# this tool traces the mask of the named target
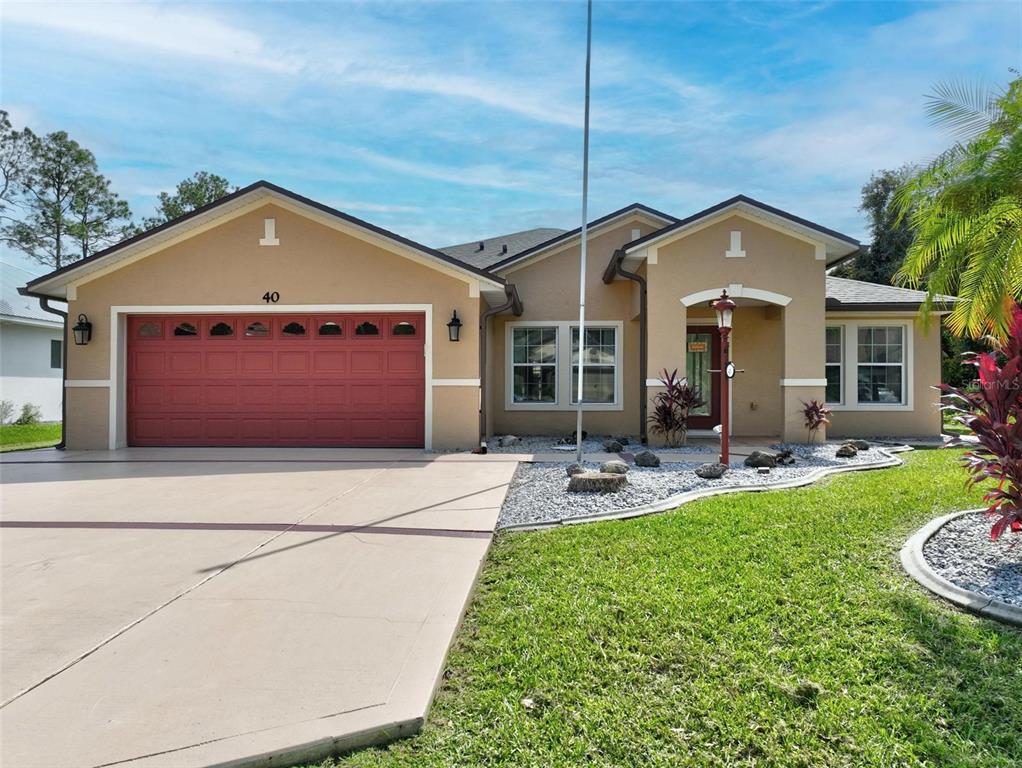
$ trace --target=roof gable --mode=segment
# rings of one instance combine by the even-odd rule
[[[490,270],[497,271],[517,265],[561,247],[566,247],[581,236],[581,226],[559,234],[519,253],[505,258],[490,265]],[[589,222],[587,234],[614,225],[629,216],[639,215],[666,225],[678,220],[674,217],[639,203],[634,203]]]
[[[656,248],[686,236],[730,215],[738,215],[818,245],[828,264],[832,264],[861,249],[859,241],[841,233],[743,195],[738,195],[683,219],[678,220],[658,231],[651,233],[624,246],[626,267],[633,269],[642,261],[650,248]]]
[[[925,300],[927,292],[900,287],[845,278],[841,278],[828,275],[826,279],[826,308],[830,311],[844,311],[917,310]],[[956,298],[948,296],[938,296],[936,303],[937,309],[943,309],[953,303]]]
[[[87,281],[158,251],[270,203],[337,228],[400,254],[452,273],[471,282],[478,281],[491,289],[494,294],[503,297],[503,281],[498,277],[439,251],[268,182],[258,181],[223,198],[119,243],[98,253],[30,281],[26,293],[64,299],[69,285]]]

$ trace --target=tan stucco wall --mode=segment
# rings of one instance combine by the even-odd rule
[[[279,291],[279,305],[342,304],[433,304],[433,378],[477,378],[479,298],[470,298],[468,282],[404,257],[276,205],[269,204],[77,287],[77,299],[70,302],[71,318],[85,312],[94,324],[93,341],[86,347],[69,346],[68,379],[109,379],[110,373],[111,305],[259,305],[266,291]],[[479,393],[474,386],[435,389],[434,448],[470,447],[475,444]],[[69,447],[106,447],[106,406],[101,417],[88,401],[77,395],[69,400]],[[260,247],[264,218],[275,218],[279,246]],[[460,343],[449,342],[446,324],[455,308],[463,322]],[[450,416],[454,410],[471,412],[473,418]],[[98,428],[103,437],[94,437]]]
[[[490,429],[493,434],[569,434],[576,428],[575,408],[564,398],[563,410],[532,411],[508,409],[506,405],[506,323],[516,321],[578,321],[578,283],[580,247],[576,244],[501,275],[515,284],[524,303],[524,314],[519,318],[502,314],[490,320],[489,357],[491,383],[488,402]],[[602,275],[614,251],[633,238],[632,230],[638,229],[643,236],[661,226],[644,217],[636,216],[592,236],[588,243],[586,282],[587,292],[586,322],[596,325],[603,321],[622,321],[622,394],[623,410],[586,410],[584,429],[592,434],[639,435],[639,323],[637,315],[636,286],[632,281],[619,280],[609,285],[603,284]],[[569,365],[567,360],[559,361],[559,365]]]
[[[941,433],[942,421],[939,409],[939,392],[933,387],[941,382],[941,353],[939,324],[934,320],[926,331],[918,320],[904,315],[871,315],[856,313],[853,317],[849,315],[828,314],[828,322],[832,324],[850,320],[866,324],[911,323],[913,327],[912,410],[887,410],[877,411],[855,410],[840,410],[834,412],[829,433],[831,437],[854,437],[895,436],[906,437],[935,436]]]
[[[662,368],[684,370],[684,331],[690,316],[711,318],[706,305],[687,308],[681,303],[682,297],[705,290],[719,291],[733,283],[790,297],[788,305],[768,310],[754,301],[738,298],[733,330],[736,365],[747,370],[735,380],[733,435],[781,434],[787,439],[803,439],[800,417],[796,419],[790,411],[799,398],[823,397],[823,387],[789,387],[782,391],[780,379],[822,378],[824,369],[824,327],[825,261],[815,259],[814,245],[736,214],[656,249],[656,263],[648,263],[650,328],[648,377],[655,378]],[[745,258],[725,258],[732,230],[741,231]],[[753,412],[750,403],[755,402],[760,406]]]
[[[65,393],[67,407],[68,421],[65,433],[65,442],[68,448],[79,449],[108,449],[108,426],[109,390],[105,387],[97,387],[81,388],[66,388]]]

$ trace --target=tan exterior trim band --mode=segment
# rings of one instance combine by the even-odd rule
[[[433,379],[433,386],[457,387],[458,386],[477,387],[481,386],[481,380],[478,378],[454,378],[450,379]]]
[[[826,386],[827,382],[826,378],[786,378],[780,380],[780,384],[782,387],[821,386]]]
[[[110,387],[111,382],[108,378],[107,380],[67,380],[63,383],[65,388],[103,388]]]

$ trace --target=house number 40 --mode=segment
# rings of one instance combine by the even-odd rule
[[[275,291],[271,292],[266,292],[262,297],[263,301],[267,303],[277,303],[280,297],[278,292]]]

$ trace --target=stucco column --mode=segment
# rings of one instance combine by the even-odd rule
[[[809,438],[804,422],[802,402],[814,399],[823,402],[825,395],[825,310],[823,301],[811,301],[807,298],[795,297],[784,309],[783,315],[784,357],[784,373],[781,381],[783,410],[782,437],[785,442],[804,442]],[[825,440],[825,428],[821,428],[815,435],[815,441]]]

